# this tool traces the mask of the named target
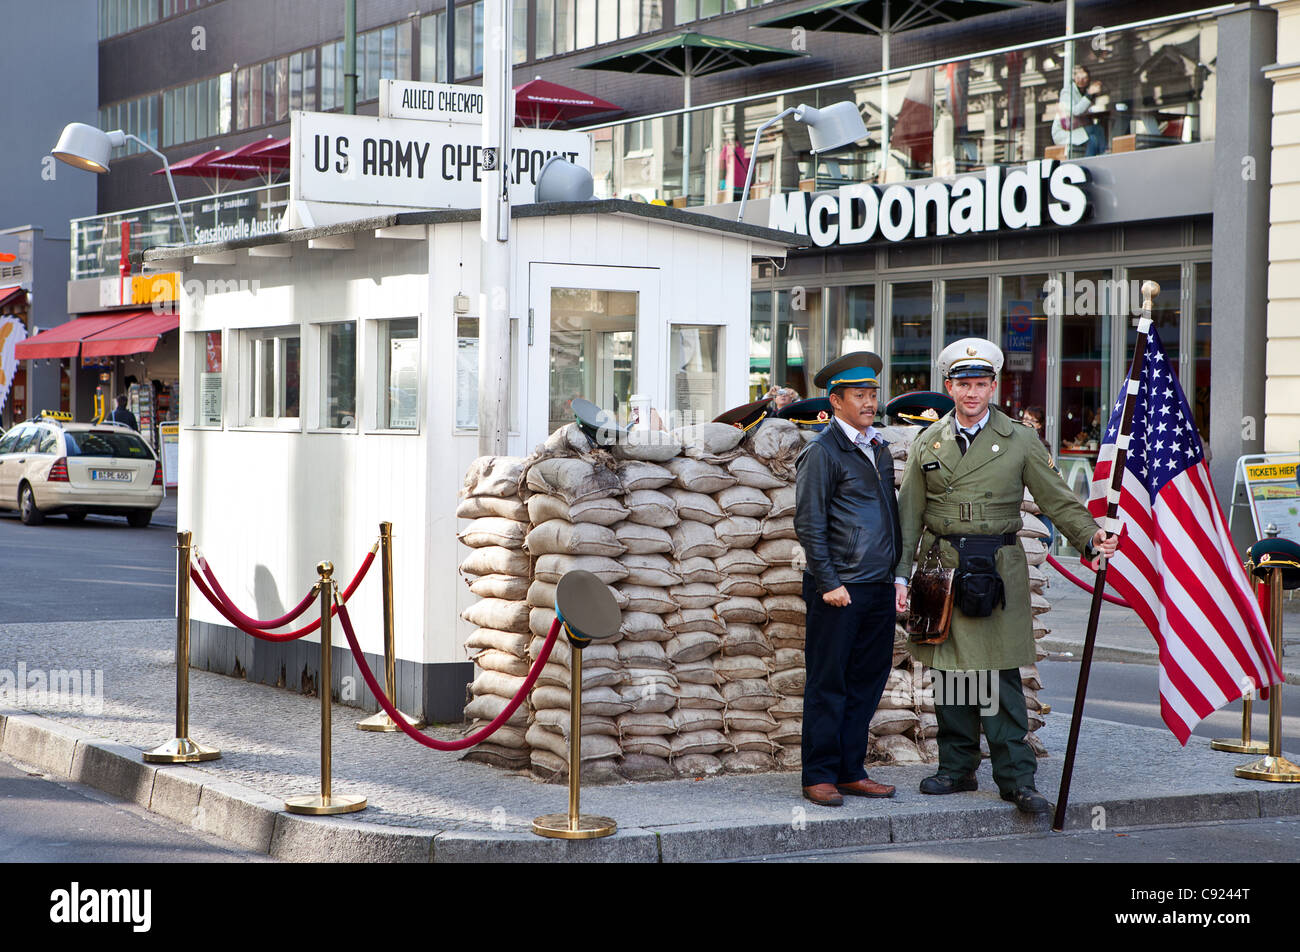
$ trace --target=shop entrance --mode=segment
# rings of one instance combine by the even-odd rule
[[[530,325],[526,385],[528,396],[527,445],[534,445],[573,420],[572,399],[585,397],[625,421],[633,393],[649,393],[654,407],[666,406],[655,385],[659,378],[657,356],[641,329],[641,315],[658,313],[658,269],[533,264],[530,271]]]

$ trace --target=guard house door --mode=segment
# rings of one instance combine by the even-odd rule
[[[660,335],[652,331],[659,319],[659,269],[531,263],[529,281],[530,330],[527,363],[526,446],[533,447],[563,425],[573,421],[571,401],[581,396],[613,413],[621,422],[627,419],[632,394],[646,394],[661,412],[665,411]]]

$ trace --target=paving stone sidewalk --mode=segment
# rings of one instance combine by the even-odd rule
[[[140,763],[139,753],[172,737],[175,689],[174,622],[160,619],[143,621],[8,625],[0,629],[0,670],[102,669],[103,705],[100,713],[27,704],[28,713],[0,711],[0,751],[140,803],[160,813],[280,858],[310,860],[620,860],[663,861],[735,858],[834,847],[1011,834],[1046,829],[1048,818],[1024,818],[998,797],[985,761],[978,793],[939,798],[920,796],[916,785],[933,767],[877,768],[871,776],[899,787],[895,800],[850,799],[842,809],[817,808],[799,798],[797,772],[583,788],[583,811],[614,817],[620,833],[603,841],[569,842],[542,839],[529,832],[533,816],[565,810],[567,789],[425,749],[399,734],[363,733],[353,727],[363,711],[335,704],[333,723],[333,790],[367,795],[370,807],[349,817],[309,818],[283,813],[283,797],[319,790],[319,699],[192,669],[190,720],[192,738],[223,751],[222,759],[198,765],[155,768]],[[1070,828],[1088,828],[1101,815],[1108,827],[1300,814],[1300,785],[1263,785],[1231,777],[1232,756],[1212,752],[1197,738],[1182,750],[1167,732],[1089,719],[1083,732],[1071,799]],[[1056,792],[1068,725],[1066,718],[1050,716],[1040,735],[1054,755],[1039,762],[1038,787],[1051,798]],[[459,736],[458,726],[433,729],[444,740]]]

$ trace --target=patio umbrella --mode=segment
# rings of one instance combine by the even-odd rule
[[[812,6],[757,23],[755,27],[787,29],[799,27],[812,31],[829,31],[879,35],[881,39],[882,71],[890,70],[890,41],[893,34],[936,24],[954,22],[981,15],[1026,5],[1028,0],[824,0]],[[890,142],[889,79],[882,76],[882,143],[887,157]]]
[[[233,150],[222,153],[209,161],[210,166],[218,168],[236,168],[250,170],[250,174],[239,177],[248,178],[254,175],[261,175],[268,186],[275,174],[288,168],[287,147],[282,161],[279,152],[279,143],[288,141],[268,137],[263,139],[253,141]]]
[[[171,164],[170,169],[173,176],[186,176],[200,178],[212,181],[213,194],[220,194],[220,179],[246,179],[257,173],[256,169],[245,165],[218,165],[213,161],[228,154],[218,148],[206,151]],[[156,175],[167,174],[165,168],[150,173]]]
[[[802,52],[691,32],[666,37],[581,65],[575,68],[614,70],[623,72],[681,76],[684,81],[684,107],[689,110],[691,103],[691,82],[693,78],[735,68],[748,67],[807,56]],[[689,195],[690,123],[689,113],[683,116],[683,172],[682,195]]]
[[[520,126],[531,124],[536,128],[541,128],[544,122],[547,128],[556,123],[603,113],[624,111],[619,107],[592,95],[537,77],[514,88],[516,124]]]

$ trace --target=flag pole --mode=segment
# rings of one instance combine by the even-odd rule
[[[1109,535],[1118,535],[1122,525],[1119,515],[1119,504],[1136,396],[1139,384],[1137,371],[1144,349],[1141,338],[1149,332],[1154,297],[1161,291],[1159,285],[1151,280],[1140,285],[1143,298],[1142,315],[1137,324],[1137,337],[1124,392],[1124,402],[1107,496],[1107,509],[1103,527]],[[1108,565],[1105,556],[1099,556],[1093,591],[1063,770],[1052,827],[1052,832],[1061,832],[1064,827],[1073,768],[1088,683]]]

